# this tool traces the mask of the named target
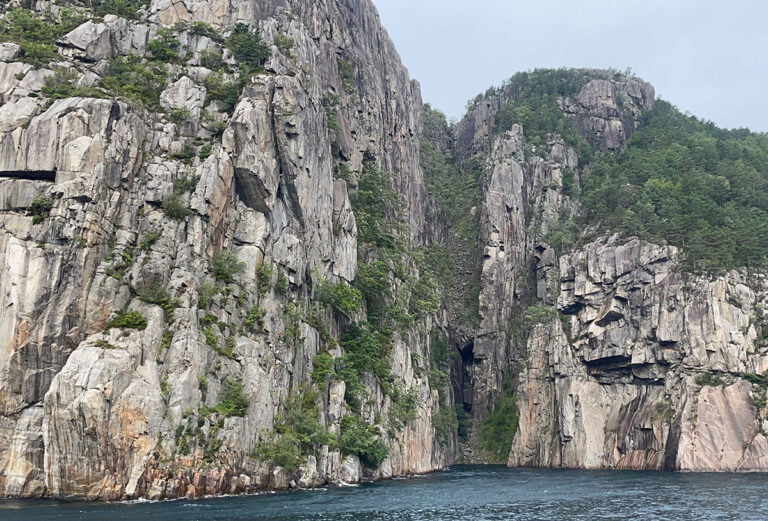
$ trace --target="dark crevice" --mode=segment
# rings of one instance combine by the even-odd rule
[[[24,170],[4,171],[0,171],[0,178],[22,179],[40,181],[55,182],[56,178],[56,169],[52,170]]]

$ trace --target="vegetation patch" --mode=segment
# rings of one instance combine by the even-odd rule
[[[297,468],[306,461],[307,456],[314,453],[316,449],[323,445],[334,445],[334,439],[319,422],[319,410],[317,404],[317,393],[308,389],[304,389],[290,396],[285,402],[272,434],[272,440],[259,445],[254,452],[254,457],[261,460],[272,461],[277,465],[291,471]]]
[[[140,313],[135,311],[122,311],[117,313],[115,317],[108,323],[108,327],[113,328],[127,328],[131,329],[144,330],[148,323],[147,319]]]
[[[381,438],[379,430],[376,426],[368,424],[360,416],[347,415],[342,418],[341,423],[340,447],[343,454],[358,456],[365,467],[373,469],[377,468],[381,463],[389,454],[387,446]]]
[[[515,394],[509,392],[497,398],[492,411],[480,427],[480,449],[489,456],[492,462],[506,463],[518,426],[517,398]]]

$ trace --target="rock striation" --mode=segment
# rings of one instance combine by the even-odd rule
[[[199,497],[377,479],[434,471],[456,461],[490,461],[480,430],[504,398],[515,399],[518,418],[502,448],[509,465],[707,471],[764,471],[768,464],[765,315],[768,281],[764,276],[737,270],[714,278],[685,274],[678,249],[617,236],[595,236],[563,251],[553,242],[565,218],[580,211],[573,192],[590,168],[574,135],[537,134],[520,119],[502,121],[521,94],[513,81],[478,98],[458,125],[424,123],[431,118],[369,0],[302,1],[152,0],[131,15],[96,15],[78,3],[68,3],[82,19],[56,41],[52,54],[32,59],[23,42],[0,42],[0,495],[102,499]],[[583,141],[600,153],[621,150],[654,104],[654,87],[636,77],[611,71],[579,70],[576,90],[553,99]],[[439,196],[446,171],[472,197],[460,220]],[[53,2],[37,2],[29,15],[62,25],[74,14]]]

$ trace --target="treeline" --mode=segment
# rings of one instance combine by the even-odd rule
[[[726,130],[682,113],[666,101],[658,101],[654,109],[643,117],[641,128],[631,138],[626,149],[618,154],[608,153],[598,156],[584,180],[580,197],[584,211],[579,220],[584,226],[597,225],[602,231],[617,231],[649,240],[679,246],[685,251],[687,269],[693,270],[720,271],[742,266],[765,267],[768,248],[768,137],[744,129]]]

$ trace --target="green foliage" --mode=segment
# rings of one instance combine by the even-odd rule
[[[764,388],[768,386],[768,375],[760,375],[752,373],[745,373],[741,375],[741,377],[751,383],[759,386]]]
[[[97,16],[103,16],[107,14],[112,14],[129,19],[134,20],[139,17],[139,10],[148,4],[150,0],[89,0],[89,6]]]
[[[260,459],[272,461],[277,465],[290,471],[296,469],[306,460],[306,456],[312,454],[319,446],[333,444],[332,438],[318,420],[319,415],[316,392],[305,389],[290,396],[286,401],[283,409],[276,423],[273,440],[257,447],[254,456]]]
[[[466,410],[462,404],[455,404],[454,408],[456,415],[458,427],[457,432],[459,440],[465,443],[469,440],[469,432],[472,420],[470,413]]]
[[[548,244],[560,255],[567,253],[576,242],[579,236],[581,230],[568,210],[563,208],[556,219],[548,223],[548,230],[543,240]]]
[[[243,271],[245,264],[237,259],[237,258],[230,250],[222,250],[213,256],[210,266],[212,273],[216,279],[226,283],[231,283],[235,281],[235,276]]]
[[[342,418],[341,423],[340,446],[343,454],[350,455],[354,455],[358,456],[365,467],[373,469],[377,468],[388,455],[388,450],[386,445],[380,436],[379,431],[376,426],[367,424],[363,419],[357,416],[347,415]]]
[[[58,99],[70,97],[86,97],[103,98],[107,96],[103,89],[96,87],[89,87],[77,86],[77,82],[80,76],[76,68],[57,68],[52,76],[46,76],[41,91],[44,95],[52,99]]]
[[[161,206],[164,213],[169,217],[176,220],[182,220],[192,213],[191,209],[184,199],[178,193],[173,193],[166,196],[162,199]]]
[[[226,40],[225,44],[232,52],[238,64],[250,69],[259,69],[267,60],[272,55],[269,46],[262,41],[258,31],[250,31],[246,24],[239,23],[235,25],[232,33]]]
[[[249,403],[248,397],[244,392],[244,387],[242,382],[228,379],[225,381],[219,403],[206,412],[216,412],[224,416],[229,416],[242,417],[246,414]]]
[[[436,437],[439,443],[446,445],[449,443],[453,435],[458,432],[459,425],[456,411],[452,408],[441,405],[437,412],[432,415],[432,424],[435,429]]]
[[[389,413],[389,426],[394,429],[400,429],[408,422],[418,419],[417,400],[416,391],[412,389],[404,394],[400,389],[395,389],[392,394],[392,404]]]
[[[275,291],[280,295],[285,295],[288,293],[289,287],[290,282],[288,277],[282,269],[278,273],[278,277],[275,286]]]
[[[281,53],[287,56],[291,56],[291,51],[294,46],[294,40],[286,35],[279,33],[274,36],[274,43],[275,45]]]
[[[198,178],[193,175],[189,175],[187,176],[181,177],[174,182],[174,193],[181,195],[185,193],[194,191],[196,187],[198,182]]]
[[[514,393],[501,395],[495,402],[493,410],[481,425],[480,430],[480,448],[495,462],[506,463],[518,425],[517,399]]]
[[[555,316],[555,309],[550,306],[534,304],[528,307],[525,312],[525,321],[528,327],[544,323]]]
[[[354,94],[356,91],[356,75],[354,67],[347,61],[343,59],[338,59],[337,63],[338,65],[339,74],[343,88],[347,94]]]
[[[210,156],[212,152],[212,148],[211,145],[204,145],[200,147],[198,154],[198,156],[202,162]]]
[[[117,313],[115,317],[111,320],[109,322],[107,326],[111,328],[127,328],[131,329],[144,330],[148,323],[146,318],[138,312],[134,311],[122,311]]]
[[[188,30],[191,34],[200,36],[204,36],[209,38],[214,41],[219,42],[223,41],[223,39],[219,32],[214,29],[213,27],[206,23],[201,21],[195,21],[189,26]]]
[[[354,313],[360,310],[362,305],[362,294],[358,289],[352,288],[342,281],[334,283],[320,279],[317,297],[319,301],[330,306],[349,317]]]
[[[212,301],[215,297],[219,295],[219,288],[212,284],[208,283],[204,283],[198,290],[198,309],[207,309],[210,305]]]
[[[389,252],[396,252],[402,249],[400,242],[393,232],[396,225],[393,216],[398,207],[398,200],[396,192],[392,188],[390,176],[383,171],[372,161],[364,161],[357,188],[352,198],[358,230],[358,240]]]
[[[85,21],[85,17],[74,9],[62,9],[59,20],[47,17],[38,17],[36,13],[27,9],[16,8],[7,12],[0,22],[0,41],[11,41],[20,44],[20,55],[19,60],[40,67],[45,65],[59,57],[56,46],[52,43]]]
[[[33,218],[33,224],[39,224],[49,217],[50,211],[53,206],[53,199],[47,196],[37,196],[32,202],[27,210],[27,215],[32,216]]]
[[[171,154],[170,155],[171,158],[181,161],[186,164],[191,164],[196,155],[194,147],[189,143],[184,143],[182,150]]]
[[[141,300],[148,303],[157,305],[163,308],[164,312],[168,315],[173,312],[173,310],[179,306],[179,301],[171,296],[169,291],[164,287],[152,281],[147,281],[147,282],[139,285],[137,289],[137,294]]]
[[[559,134],[566,143],[578,150],[580,161],[585,164],[591,161],[593,156],[593,149],[581,136],[571,121],[564,114],[557,104],[558,98],[575,95],[592,77],[588,71],[568,69],[538,69],[531,72],[516,73],[503,88],[505,93],[511,100],[500,111],[497,116],[497,132],[504,132],[511,129],[514,123],[522,124],[528,145],[541,146],[546,145],[547,134]]]
[[[159,103],[159,97],[166,85],[168,76],[166,68],[164,64],[143,62],[141,56],[135,55],[119,56],[111,60],[105,74],[102,78],[101,86],[113,96],[117,97],[121,96],[144,104],[150,107],[157,107]]]
[[[199,54],[199,64],[203,67],[207,68],[213,71],[220,71],[226,69],[226,64],[223,59],[220,52],[213,49],[203,49]]]
[[[190,116],[190,112],[188,108],[174,108],[169,114],[169,120],[174,123],[180,124],[184,123],[188,121]]]
[[[214,71],[205,79],[205,86],[207,90],[207,100],[215,100],[220,102],[224,111],[230,114],[233,113],[243,89],[247,82],[247,77],[241,75],[234,81],[228,81],[220,71]]]
[[[315,358],[313,363],[312,380],[317,383],[325,382],[327,377],[333,377],[335,374],[335,358],[326,352],[320,352]]]
[[[265,311],[264,308],[258,306],[254,306],[249,312],[245,320],[245,326],[250,329],[261,331],[263,324],[263,319],[265,315]]]
[[[153,60],[165,63],[171,63],[179,60],[179,56],[180,42],[174,35],[173,29],[167,27],[163,27],[157,31],[157,37],[147,43],[146,50],[150,53]]]
[[[388,353],[389,339],[382,331],[373,330],[366,324],[351,323],[342,336],[340,343],[346,354],[343,360],[343,367],[355,371],[359,377],[367,372],[376,376],[386,393],[390,388],[393,378],[391,373]],[[347,395],[354,391],[354,384],[347,387]],[[353,403],[360,397],[348,396]]]
[[[714,387],[724,385],[725,382],[723,378],[723,374],[718,371],[710,371],[712,372],[702,373],[696,377],[696,383],[701,386],[710,386]]]
[[[461,321],[473,326],[479,323],[479,310],[480,272],[475,261],[480,255],[478,237],[478,212],[472,210],[479,206],[479,188],[483,167],[482,160],[474,156],[461,159],[455,157],[450,145],[453,130],[449,127],[444,114],[426,105],[424,112],[424,131],[420,144],[420,159],[428,191],[441,204],[450,227],[447,247],[441,249],[430,245],[426,266],[437,275],[437,282],[446,290],[451,291],[449,303],[454,303]]]
[[[601,231],[617,231],[659,243],[667,243],[682,247],[686,257],[685,266],[688,270],[716,272],[742,266],[765,267],[768,248],[768,137],[745,130],[723,130],[708,122],[684,115],[669,103],[658,101],[653,110],[644,115],[640,128],[628,142],[626,150],[617,154],[604,154],[596,160],[589,175],[584,179],[581,198],[585,212],[579,224],[598,225]]]

